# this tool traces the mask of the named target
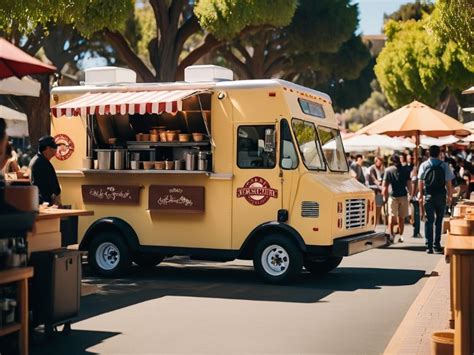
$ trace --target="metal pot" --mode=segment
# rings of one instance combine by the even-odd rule
[[[181,160],[175,160],[174,163],[174,169],[177,170],[182,170],[182,165],[183,161]]]
[[[109,170],[111,169],[112,161],[112,154],[113,150],[111,149],[98,149],[96,150],[98,157],[98,169],[101,170]]]
[[[125,169],[126,165],[126,160],[125,162],[127,150],[125,149],[117,149],[115,150],[114,151],[114,169],[117,170],[121,170]]]
[[[200,151],[198,154],[198,170],[201,171],[205,171],[209,170],[210,164],[209,165],[210,155],[212,153],[205,151]]]
[[[197,156],[196,152],[192,151],[188,151],[190,152],[187,152],[185,157],[186,163],[186,170],[196,170],[196,158]]]

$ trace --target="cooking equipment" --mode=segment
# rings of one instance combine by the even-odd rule
[[[197,156],[196,152],[192,151],[188,151],[190,152],[187,152],[185,157],[186,165],[186,170],[196,170],[196,160]]]
[[[209,163],[208,162],[208,157],[210,153],[206,151],[200,151],[198,154],[198,170],[203,171],[207,171]]]
[[[191,134],[180,134],[178,135],[179,141],[180,142],[189,142],[191,138]]]
[[[126,165],[126,156],[127,150],[125,149],[118,149],[114,150],[114,169],[117,170],[121,170],[125,169]]]
[[[181,170],[183,169],[182,165],[183,167],[183,160],[175,160],[174,163],[174,169],[177,170]]]
[[[138,152],[134,152],[130,154],[130,160],[133,161],[140,161],[140,153]]]
[[[163,161],[156,161],[154,165],[155,169],[158,170],[164,170],[165,168],[165,162]]]
[[[157,133],[155,134],[150,134],[150,141],[153,142],[158,142],[160,137],[159,138],[159,134]]]
[[[177,135],[176,131],[167,131],[166,134],[166,139],[168,142],[172,142],[177,140]]]
[[[83,158],[83,169],[89,170],[87,169],[93,169],[94,165],[94,159],[89,157],[85,158]]]
[[[153,169],[154,165],[155,162],[151,161],[144,161],[143,164],[145,170],[151,170]]]
[[[101,170],[110,170],[112,165],[112,156],[113,150],[111,149],[97,149],[96,152],[97,152],[98,160],[98,169]]]
[[[109,137],[108,142],[110,145],[115,145],[117,141],[117,138],[110,138]]]
[[[143,135],[142,133],[138,133],[137,135],[136,133],[136,141],[142,141],[143,139]]]
[[[199,133],[192,133],[193,140],[196,142],[200,142],[203,141],[204,135],[205,134]]]
[[[132,171],[133,170],[139,170],[140,168],[140,161],[131,161],[130,163]]]
[[[174,161],[165,161],[165,169],[168,170],[173,170],[174,168]]]
[[[150,134],[142,134],[142,141],[150,141]]]
[[[167,140],[167,136],[165,131],[160,131],[159,135],[160,137],[160,141],[162,142],[166,142]]]

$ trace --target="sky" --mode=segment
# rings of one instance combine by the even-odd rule
[[[399,0],[353,0],[353,3],[357,3],[359,6],[359,32],[366,35],[381,34],[381,30],[383,25],[383,17],[384,13],[389,14],[397,10],[402,5],[413,1]]]

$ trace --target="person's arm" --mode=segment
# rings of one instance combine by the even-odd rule
[[[385,202],[388,198],[388,187],[389,185],[388,181],[384,179],[383,181],[382,194],[384,200]]]
[[[452,202],[453,190],[452,184],[451,180],[447,180],[449,181],[446,181],[447,199],[447,205],[450,206]]]
[[[413,196],[413,191],[412,182],[410,178],[407,181],[406,186],[408,193],[409,198],[412,198]]]

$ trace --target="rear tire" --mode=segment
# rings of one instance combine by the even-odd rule
[[[145,268],[151,268],[161,263],[164,258],[164,256],[156,254],[138,254],[134,256],[133,261],[135,263],[139,266]]]
[[[280,284],[290,282],[301,272],[303,265],[303,257],[299,248],[289,239],[281,235],[271,235],[262,239],[257,245],[254,254],[253,262],[255,270],[260,277],[267,282],[275,284]]]
[[[305,259],[304,263],[304,267],[310,272],[315,275],[322,275],[327,273],[337,268],[342,261],[343,257],[329,256],[331,257],[309,257]]]
[[[112,232],[104,232],[93,236],[93,237],[89,246],[88,253],[88,263],[94,272],[101,276],[108,277],[120,277],[126,274],[129,270],[131,266],[131,259],[128,247],[120,235]]]

